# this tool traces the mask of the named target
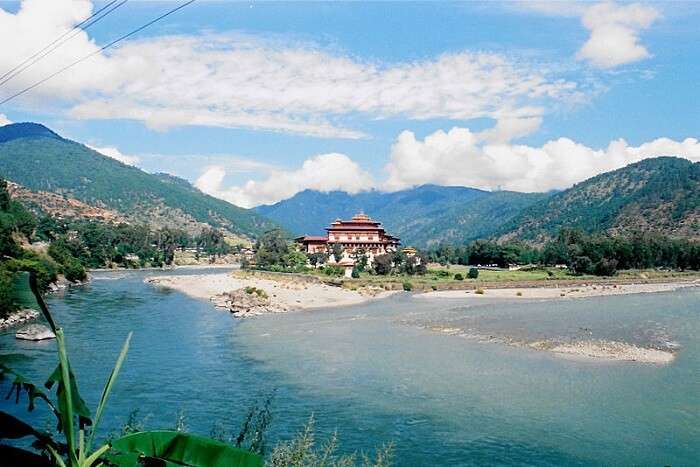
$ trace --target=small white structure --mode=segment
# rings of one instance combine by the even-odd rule
[[[336,264],[339,266],[343,268],[344,268],[344,275],[347,279],[352,277],[352,272],[354,268],[355,264],[355,261],[349,258],[345,257],[344,257]]]

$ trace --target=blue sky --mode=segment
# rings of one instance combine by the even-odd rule
[[[671,154],[700,161],[700,98],[696,79],[700,74],[700,3],[574,3],[446,2],[412,3],[208,2],[199,0],[111,51],[84,62],[67,73],[0,108],[0,121],[40,121],[66,136],[150,171],[165,171],[187,178],[205,191],[244,206],[277,201],[305,188],[357,191],[371,188],[395,190],[426,183],[531,191],[564,188],[587,177],[649,156]],[[7,70],[101,6],[101,2],[32,0],[0,3],[0,43],[18,45],[0,50],[0,69]],[[67,42],[54,54],[0,88],[0,97],[30,84],[59,67],[155,17],[182,2],[142,2],[132,0],[92,28]]]

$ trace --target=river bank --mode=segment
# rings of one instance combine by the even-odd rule
[[[263,291],[269,298],[270,305],[266,308],[268,312],[284,312],[292,310],[306,310],[318,308],[345,306],[361,304],[373,299],[382,298],[394,293],[376,288],[366,288],[355,290],[351,290],[322,283],[318,283],[296,280],[292,277],[278,280],[252,276],[238,276],[228,273],[215,273],[211,274],[193,274],[173,276],[159,276],[147,278],[146,282],[158,286],[176,290],[194,298],[209,300],[222,307],[228,298],[222,294],[246,288],[253,288]]]
[[[578,298],[645,293],[667,292],[689,287],[699,286],[700,282],[696,279],[691,281],[673,281],[640,283],[616,282],[606,282],[589,284],[583,283],[573,284],[521,283],[515,282],[511,284],[491,284],[493,288],[484,286],[473,289],[463,290],[445,290],[431,291],[416,295],[417,298],[462,298],[469,297],[477,299],[482,298],[520,298],[543,299]]]

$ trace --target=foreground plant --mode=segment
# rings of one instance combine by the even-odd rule
[[[0,362],[0,383],[11,379],[11,387],[8,398],[14,394],[16,402],[26,393],[28,401],[28,412],[34,410],[37,398],[44,402],[57,419],[57,430],[64,436],[62,441],[54,439],[51,434],[40,431],[10,414],[0,411],[0,441],[32,437],[34,451],[0,443],[0,458],[4,465],[40,466],[53,465],[76,467],[87,467],[101,465],[131,466],[141,464],[158,465],[215,466],[259,467],[263,465],[262,457],[256,454],[219,441],[178,431],[147,431],[129,434],[102,444],[93,449],[96,442],[97,431],[108,399],[128,351],[131,333],[126,340],[102,392],[94,417],[80,395],[76,378],[70,366],[63,329],[56,325],[38,290],[36,277],[27,273],[17,273],[13,289],[15,302],[22,307],[39,308],[55,335],[58,352],[58,365],[44,385],[50,391],[55,387],[55,401],[42,389],[12,369]]]

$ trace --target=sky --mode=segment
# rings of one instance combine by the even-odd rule
[[[89,53],[93,56],[0,107],[0,124],[33,120],[116,159],[151,172],[165,172],[185,178],[205,192],[245,207],[274,203],[305,189],[357,191],[369,190],[396,191],[428,183],[491,190],[543,191],[564,189],[587,178],[648,157],[673,155],[700,162],[700,27],[700,2],[575,2],[239,2],[198,0],[110,49],[99,48],[185,2],[129,1],[84,31],[77,31],[42,59],[8,81],[0,78],[0,101],[24,89]],[[85,0],[26,0],[0,3],[0,77],[108,3]]]

